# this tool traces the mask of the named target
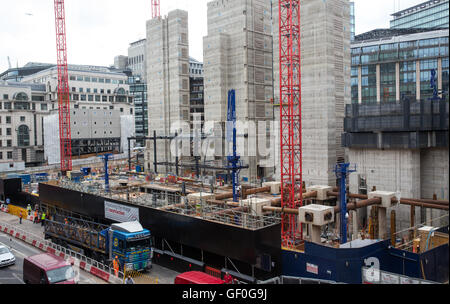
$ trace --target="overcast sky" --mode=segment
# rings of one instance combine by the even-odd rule
[[[108,66],[112,64],[116,55],[127,55],[127,50],[130,43],[146,37],[145,23],[151,16],[151,0],[66,0],[66,21],[69,64],[83,64]],[[7,56],[9,56],[13,67],[17,65],[22,66],[28,62],[35,62],[56,63],[56,52],[54,10],[52,0],[0,0],[0,73],[8,68]],[[424,2],[426,0],[354,0],[356,13],[356,35],[376,28],[387,28],[393,12]],[[202,38],[207,34],[207,8],[206,3],[210,0],[161,0],[161,14],[166,15],[169,11],[177,8],[188,10],[189,16],[190,55],[197,59],[202,60]]]

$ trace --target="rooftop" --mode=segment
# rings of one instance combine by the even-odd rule
[[[442,3],[448,2],[448,0],[430,0],[432,1],[427,1],[417,5],[397,12],[391,15],[395,17],[394,19],[405,16],[406,15],[412,14],[417,12],[428,8]]]

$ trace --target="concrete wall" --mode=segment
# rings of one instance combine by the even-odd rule
[[[220,124],[227,120],[227,113],[228,91],[234,89],[236,93],[236,106],[237,120],[245,124],[250,121],[264,121],[273,119],[273,110],[270,102],[273,96],[272,51],[272,31],[270,2],[259,0],[230,0],[228,1],[212,1],[208,3],[208,36],[204,37],[205,113],[205,121],[214,121]],[[239,151],[245,164],[249,165],[250,169],[241,171],[241,177],[246,177],[251,182],[256,182],[258,176],[257,167],[261,157],[249,151],[249,142],[246,138],[243,142],[244,149]],[[238,132],[246,133],[241,128]],[[252,138],[253,142],[256,142],[256,138]]]
[[[344,150],[341,146],[341,135],[343,131],[344,105],[350,102],[350,10],[349,1],[343,0],[331,0],[327,1],[315,0],[303,0],[301,4],[301,24],[302,96],[302,123],[303,177],[307,185],[316,184],[336,185],[336,178],[333,170],[337,161],[344,158]],[[279,86],[278,23],[278,0],[273,0],[272,5],[274,45],[274,68],[275,104],[279,104]],[[279,121],[279,106],[275,110],[275,117]],[[279,167],[277,167],[276,178],[280,176]]]
[[[174,123],[184,123],[188,127],[183,129],[183,133],[189,131],[190,112],[189,103],[189,47],[188,24],[188,12],[180,10],[170,11],[166,18],[155,18],[147,22],[147,56],[146,60],[147,66],[148,99],[149,117],[149,133],[151,137],[156,130],[157,135],[166,136],[175,133],[175,129],[170,130]],[[170,142],[160,141],[157,148],[158,162],[174,161],[174,155],[170,155]],[[153,170],[153,142],[147,142],[146,167]],[[168,172],[170,168],[159,166],[159,172]]]

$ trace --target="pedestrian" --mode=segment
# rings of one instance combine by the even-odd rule
[[[113,265],[115,276],[118,277],[119,267],[120,269],[120,263],[118,257],[119,256],[115,256],[115,259],[113,261]]]
[[[127,275],[127,277],[125,281],[125,284],[135,284],[134,280],[132,279],[130,275]]]
[[[225,284],[233,284],[234,279],[233,278],[228,272],[226,272],[224,278]]]
[[[41,216],[41,226],[44,226],[44,222],[46,217],[46,215],[44,211]]]
[[[19,218],[19,223],[22,224],[22,220],[23,216],[22,211],[20,211]]]

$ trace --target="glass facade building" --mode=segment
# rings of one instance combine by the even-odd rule
[[[355,28],[355,4],[354,2],[350,2],[350,25],[351,41],[354,41],[356,29]]]
[[[433,1],[428,1],[393,14],[394,19],[390,21],[390,28],[393,29],[418,28],[437,29],[442,28],[449,28],[449,0],[431,0]]]
[[[129,76],[130,95],[134,96],[135,116],[135,125],[136,137],[144,137],[148,136],[148,114],[147,91],[147,83],[143,82],[139,76],[134,76],[130,77]],[[144,141],[141,141],[140,144],[144,145]]]
[[[436,81],[439,93],[448,99],[449,75],[449,57],[448,53],[449,45],[448,30],[437,30],[405,35],[379,37],[361,41],[356,36],[356,40],[352,45],[352,58],[351,83],[352,103],[391,102],[400,100],[404,97],[414,100],[428,100],[434,95],[431,86],[431,71],[436,70]],[[389,33],[385,30],[384,34]]]

